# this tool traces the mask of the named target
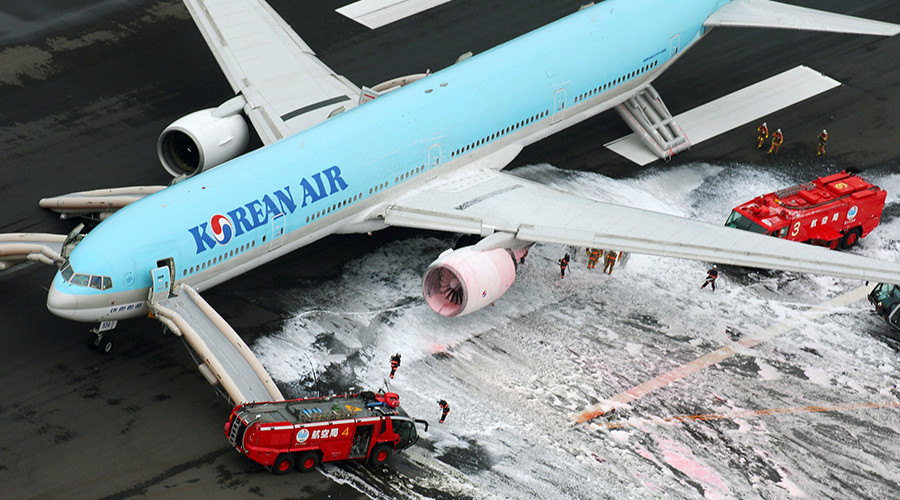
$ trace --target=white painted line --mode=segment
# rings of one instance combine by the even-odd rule
[[[806,66],[799,66],[676,116],[675,120],[681,127],[690,142],[694,145],[745,124],[836,87],[842,84]],[[659,159],[654,153],[647,148],[635,133],[605,144],[609,149],[642,166]],[[750,137],[747,144],[755,144]]]
[[[427,10],[442,4],[447,3],[452,0],[360,0],[356,2],[337,9],[337,12],[371,29],[375,29]]]
[[[863,299],[868,295],[873,286],[862,286],[821,305],[806,311],[798,317],[791,318],[771,326],[758,334],[733,343],[678,367],[653,379],[633,387],[615,396],[572,416],[579,424],[598,417],[620,405],[627,404],[640,398],[656,390],[667,386],[674,382],[694,374],[705,368],[716,364],[737,354],[746,352],[761,343],[772,339],[796,328],[802,322],[812,320],[833,312],[833,308],[845,306]]]

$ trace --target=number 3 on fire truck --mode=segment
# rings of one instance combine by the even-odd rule
[[[797,222],[792,226],[791,236],[795,236],[799,233],[800,227],[801,222]]]

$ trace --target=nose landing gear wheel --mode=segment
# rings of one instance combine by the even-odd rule
[[[112,339],[108,336],[101,333],[91,333],[88,339],[88,347],[93,349],[105,355],[111,351],[113,347]]]

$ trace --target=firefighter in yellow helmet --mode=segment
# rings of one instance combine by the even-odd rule
[[[768,138],[769,134],[769,131],[765,122],[763,122],[757,129],[758,138],[758,142],[757,149],[761,149]]]
[[[819,133],[818,138],[818,147],[817,156],[825,155],[825,151],[826,143],[828,139],[828,135],[827,130],[823,129],[821,133]]]
[[[772,143],[768,152],[769,155],[775,153],[776,155],[780,146],[783,142],[783,135],[780,129],[777,129],[775,133],[773,134],[772,139]]]

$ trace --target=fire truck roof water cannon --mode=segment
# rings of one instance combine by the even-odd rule
[[[302,472],[313,471],[320,463],[350,460],[368,461],[372,464],[383,464],[394,455],[415,444],[418,439],[416,424],[421,422],[427,431],[429,423],[400,414],[398,394],[366,391],[358,394],[269,402],[246,403],[235,407],[224,429],[225,435],[236,450],[277,474],[286,474],[295,468]]]
[[[835,249],[839,247],[849,249],[861,238],[865,237],[879,224],[886,198],[886,192],[857,175],[845,171],[809,182],[757,197],[750,201],[735,207],[724,225],[799,242],[807,242]]]

